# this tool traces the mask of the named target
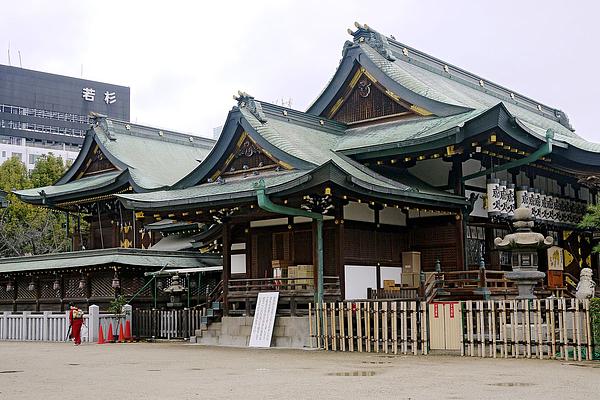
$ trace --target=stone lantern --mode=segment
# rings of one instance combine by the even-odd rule
[[[171,278],[171,283],[168,287],[163,290],[163,292],[170,294],[170,302],[167,303],[167,307],[173,308],[182,307],[183,305],[181,300],[181,296],[185,293],[187,289],[182,285],[180,281],[180,277],[176,274]]]
[[[535,299],[533,292],[535,284],[544,279],[545,273],[538,271],[538,250],[545,249],[551,246],[555,240],[551,237],[544,237],[541,233],[533,232],[532,229],[534,225],[532,214],[532,209],[521,207],[514,211],[513,221],[513,225],[515,232],[507,235],[503,238],[496,238],[494,242],[498,249],[511,252],[512,266],[513,270],[505,274],[506,278],[516,282],[519,294],[516,299]]]

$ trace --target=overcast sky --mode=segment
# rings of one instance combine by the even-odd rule
[[[125,85],[131,88],[131,121],[208,136],[212,136],[212,128],[223,124],[228,111],[235,103],[231,97],[239,88],[264,101],[292,100],[292,107],[304,111],[332,76],[340,59],[343,43],[350,38],[346,31],[356,20],[400,41],[543,103],[566,111],[578,134],[589,140],[600,142],[600,127],[598,123],[600,84],[598,44],[600,40],[599,7],[596,1],[446,1],[283,1],[110,1],[18,1],[4,3],[0,16],[0,35],[5,47],[0,54],[0,63],[7,64],[7,49],[10,41],[12,65],[18,65],[17,51],[21,51],[23,67],[80,78],[83,63],[83,78]]]

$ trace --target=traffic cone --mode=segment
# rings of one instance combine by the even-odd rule
[[[102,325],[100,323],[99,329],[99,333],[98,340],[97,344],[105,344],[104,336],[103,331]]]
[[[114,342],[114,336],[113,334],[112,321],[109,325],[109,330],[107,336],[107,342],[111,343]]]
[[[122,323],[119,323],[119,329],[118,342],[123,343],[125,342],[125,339],[123,327]]]
[[[131,329],[131,325],[129,320],[127,320],[125,326],[125,340],[131,342],[132,340]]]

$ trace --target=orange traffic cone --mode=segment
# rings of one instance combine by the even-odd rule
[[[118,342],[123,343],[125,342],[125,338],[123,328],[123,326],[120,322],[119,325],[119,329]]]
[[[111,343],[114,342],[114,336],[113,334],[112,321],[109,325],[109,330],[107,336],[107,342]]]
[[[102,325],[100,323],[99,329],[99,333],[98,340],[97,344],[105,344],[104,336],[103,331]]]
[[[131,325],[129,320],[127,320],[125,326],[125,340],[131,342],[132,340],[131,329]]]

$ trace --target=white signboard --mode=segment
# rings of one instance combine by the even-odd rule
[[[258,294],[258,296],[253,323],[249,345],[249,347],[270,347],[274,324],[278,301],[279,292],[263,292]]]

